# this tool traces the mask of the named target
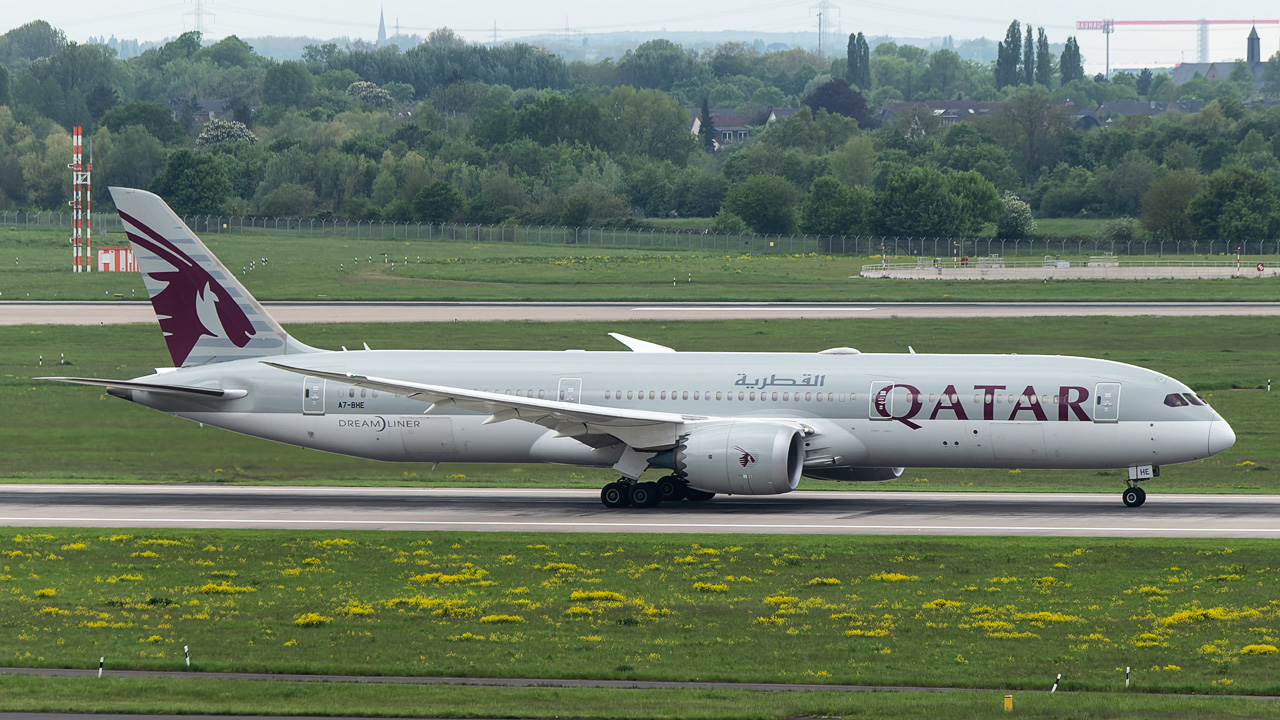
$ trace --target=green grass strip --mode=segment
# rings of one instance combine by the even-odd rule
[[[885,719],[932,717],[1004,717],[1002,692],[915,693],[761,692],[722,690],[645,690],[542,688],[416,687],[338,683],[296,683],[190,679],[144,680],[109,678],[58,679],[0,676],[0,711],[167,714],[247,714],[382,717],[513,718],[643,718],[682,720],[780,720],[784,718],[841,716]],[[1172,697],[1133,693],[1060,693],[1030,692],[1013,694],[1015,715],[1051,718],[1103,717],[1107,718],[1210,717],[1234,720],[1275,718],[1276,701],[1233,697]]]
[[[1065,690],[1123,689],[1125,667],[1132,667],[1135,691],[1280,694],[1275,674],[1280,617],[1280,578],[1273,541],[849,537],[562,535],[442,532],[438,533],[187,530],[8,529],[0,532],[0,665],[94,668],[100,655],[111,669],[183,670],[183,646],[190,646],[193,670],[291,673],[780,682],[1044,689],[1062,672]]]

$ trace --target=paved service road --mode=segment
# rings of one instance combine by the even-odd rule
[[[283,324],[350,322],[434,322],[510,320],[529,321],[551,321],[704,320],[778,318],[957,318],[1062,316],[1280,316],[1280,303],[604,303],[308,302],[264,303],[272,315]],[[0,325],[43,324],[95,325],[156,322],[149,302],[14,302],[4,301],[0,303]]]
[[[720,496],[706,503],[667,503],[653,509],[606,510],[593,490],[525,490],[490,488],[394,488],[251,487],[195,485],[0,485],[0,526],[277,528],[590,532],[963,535],[1162,537],[1247,537],[1280,538],[1280,496],[1244,495],[1164,495],[1155,483],[1143,508],[1123,508],[1118,490],[1112,494],[880,492],[798,492],[776,497]]]

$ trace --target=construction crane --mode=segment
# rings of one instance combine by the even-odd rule
[[[1106,35],[1106,76],[1110,77],[1110,36],[1118,26],[1198,26],[1198,49],[1199,63],[1209,63],[1208,33],[1210,25],[1280,25],[1280,20],[1209,20],[1205,19],[1197,20],[1112,20],[1108,19],[1096,21],[1077,21],[1076,30],[1100,30]]]

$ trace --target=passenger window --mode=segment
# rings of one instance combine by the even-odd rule
[[[355,387],[351,387],[350,389],[349,387],[349,397],[355,397],[355,393],[356,391]]]
[[[782,395],[782,399],[784,403],[789,401],[789,393],[785,391]]]
[[[755,392],[750,392],[748,396],[748,400],[754,401],[755,399]]]
[[[805,393],[805,401],[812,401],[812,393]]]
[[[654,400],[655,398],[655,391],[649,391],[648,396],[650,400]]]
[[[378,390],[376,389],[372,389],[371,391],[371,395],[374,399],[378,397]]]
[[[715,394],[715,399],[718,401],[722,399],[722,392],[718,391]],[[710,397],[709,393],[708,395],[708,399]]]
[[[607,400],[611,399],[611,392],[613,391],[606,390],[604,394],[605,399]]]
[[[666,400],[667,398],[667,392],[665,391],[661,391],[660,395],[660,399],[662,400]]]
[[[545,390],[539,390],[538,393],[538,398],[540,399],[544,399],[545,397]],[[620,397],[620,392],[619,394],[619,399]]]
[[[633,398],[633,391],[627,391],[626,395],[628,400],[634,399]]]
[[[700,398],[700,392],[698,391],[694,391],[693,395],[693,399],[695,400],[699,400]],[[684,396],[686,400],[688,396],[687,391],[686,390],[686,392]],[[706,396],[709,397],[709,394]]]
[[[817,402],[822,402],[823,400],[823,394],[821,393],[817,393],[815,398]]]
[[[366,397],[366,390],[365,388],[361,388],[360,393],[360,397],[362,398]]]
[[[1171,407],[1184,407],[1190,404],[1188,400],[1181,395],[1176,393],[1167,394],[1164,400],[1164,405]]]

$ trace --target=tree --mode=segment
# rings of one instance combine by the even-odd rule
[[[1042,26],[1038,31],[1036,48],[1035,83],[1049,89],[1052,85],[1052,59],[1047,36]]]
[[[11,76],[9,71],[4,65],[0,65],[0,106],[4,106],[9,104],[11,99]]]
[[[300,105],[307,96],[311,94],[314,88],[314,79],[304,63],[293,61],[285,61],[268,67],[263,83],[262,96],[264,103],[295,107]]]
[[[1001,213],[997,223],[997,232],[996,237],[1002,239],[1017,239],[1028,238],[1034,235],[1036,228],[1036,224],[1029,205],[1015,194],[1007,191],[1003,194]]]
[[[197,153],[184,147],[170,153],[160,171],[151,183],[150,190],[164,198],[173,210],[180,215],[212,215],[220,213],[232,191],[232,187],[222,164],[216,156],[208,153]]]
[[[957,223],[957,229],[961,234],[974,235],[982,231],[987,225],[998,221],[1002,208],[1000,194],[991,182],[975,171],[952,172],[945,175],[947,191],[959,201],[959,208]]]
[[[1068,36],[1059,63],[1062,86],[1084,78],[1083,62],[1078,43],[1074,36]]]
[[[395,102],[389,93],[373,83],[365,81],[358,81],[349,85],[346,89],[347,95],[376,108],[388,108]]]
[[[639,88],[648,88],[669,91],[677,84],[696,83],[709,76],[709,69],[699,61],[695,54],[668,40],[656,39],[645,42],[626,54],[620,63],[620,74],[625,81]]]
[[[197,55],[207,58],[220,67],[248,67],[262,60],[255,57],[252,47],[234,35],[230,35],[222,40],[198,52]]]
[[[849,86],[857,88],[864,92],[871,91],[872,81],[869,46],[862,32],[860,32],[855,35],[850,33],[848,42],[845,79]]]
[[[699,130],[704,151],[709,152],[714,152],[717,145],[717,133],[709,107],[708,100],[704,98],[701,110]]]
[[[118,134],[127,126],[140,126],[157,139],[166,144],[182,142],[186,137],[180,125],[173,117],[173,112],[167,107],[159,103],[134,101],[124,105],[111,108],[102,117],[101,124]]]
[[[1063,107],[1050,103],[1048,97],[1037,91],[1028,91],[1014,97],[994,114],[990,126],[995,137],[1004,147],[1012,149],[1019,160],[1024,177],[1030,179],[1038,170],[1054,161],[1070,133],[1070,125]]]
[[[198,150],[205,150],[224,143],[232,144],[241,143],[256,144],[257,138],[244,123],[233,120],[214,119],[205,125],[195,142],[194,147]]]
[[[783,178],[776,175],[765,174],[753,176],[732,187],[726,196],[723,209],[742,219],[753,232],[764,234],[782,234],[794,232],[796,227],[796,203],[798,194],[795,185]]]
[[[816,114],[818,110],[825,109],[830,113],[837,114],[856,120],[861,127],[871,127],[873,123],[866,100],[860,93],[851,89],[846,81],[840,78],[833,78],[812,90],[801,102]]]
[[[441,180],[437,180],[421,190],[413,201],[413,212],[416,220],[430,222],[444,222],[450,220],[461,210],[463,203],[463,198],[461,194],[451,183]]]
[[[101,155],[100,166],[95,168],[95,175],[101,172],[96,182],[102,182],[104,187],[146,188],[150,186],[156,174],[165,163],[164,145],[141,125],[128,125],[115,133],[104,127],[100,132],[111,132],[110,151]]]
[[[1200,237],[1213,240],[1255,239],[1264,235],[1240,238],[1232,237],[1226,234],[1247,224],[1269,228],[1276,214],[1277,204],[1273,183],[1266,174],[1240,165],[1232,165],[1215,172],[1206,179],[1199,194],[1188,205],[1188,217],[1197,229]],[[1245,210],[1263,219],[1255,222],[1247,217]]]
[[[1097,191],[1104,212],[1114,216],[1139,214],[1141,207],[1141,200],[1158,174],[1158,165],[1137,150],[1129,150],[1118,163],[1111,167],[1099,169],[1096,175]]]
[[[1005,40],[998,44],[994,80],[997,89],[1012,85],[1017,85],[1019,81],[1019,63],[1022,53],[1021,47],[1022,39],[1019,22],[1014,20],[1007,30]]]
[[[1035,81],[1035,46],[1031,27],[1029,23],[1026,26],[1021,69],[1020,84],[1033,85]]]
[[[944,175],[936,169],[916,166],[908,168],[893,175],[876,197],[876,210],[878,229],[882,234],[929,236],[948,236],[958,234],[963,224],[961,200],[950,192]]]
[[[1147,68],[1143,68],[1138,76],[1136,80],[1135,87],[1136,92],[1142,97],[1146,98],[1151,88],[1153,77],[1151,70]]]
[[[260,204],[260,212],[265,215],[273,217],[303,217],[311,215],[314,211],[317,199],[315,191],[309,187],[294,183],[287,183],[281,185],[266,195]]]
[[[68,44],[64,33],[43,20],[34,20],[0,35],[0,64],[17,68],[25,66],[25,62],[50,57],[60,52]]]
[[[865,231],[873,197],[866,188],[849,188],[830,175],[815,179],[809,192],[800,207],[799,218],[799,230],[804,233],[823,236],[854,234]]]

